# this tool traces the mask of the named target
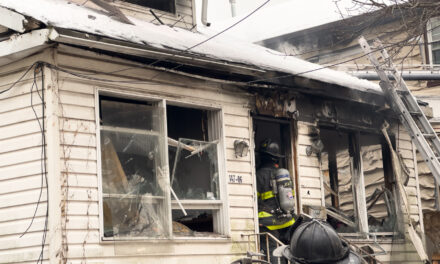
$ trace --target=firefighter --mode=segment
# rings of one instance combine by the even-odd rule
[[[294,203],[292,184],[288,171],[279,167],[279,159],[283,157],[280,153],[280,148],[278,144],[270,139],[265,139],[262,143],[259,150],[260,151],[261,165],[257,172],[257,189],[260,233],[267,232],[271,234],[284,243],[288,244],[290,237],[290,228],[295,222],[293,217]],[[267,252],[266,240],[265,236],[260,236],[260,249],[266,254],[270,254],[273,260],[272,253],[277,245],[272,239],[269,239],[269,252]]]

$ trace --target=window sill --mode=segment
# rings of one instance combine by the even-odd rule
[[[351,242],[360,243],[374,243],[374,241],[378,242],[389,243],[399,242],[400,241],[398,238],[394,237],[394,233],[392,232],[380,232],[376,233],[371,233],[368,239],[362,236],[362,234],[358,233],[339,233],[339,236],[340,235]],[[376,241],[374,238],[372,235],[376,235]]]
[[[116,239],[101,237],[101,243],[105,244],[116,243],[127,243],[134,242],[139,243],[139,242],[148,244],[153,243],[179,243],[198,242],[203,241],[203,243],[225,243],[232,242],[232,238],[225,235],[211,235],[213,236],[197,237],[187,237],[181,236],[183,237],[165,238],[162,239],[158,238],[132,238],[128,237]]]

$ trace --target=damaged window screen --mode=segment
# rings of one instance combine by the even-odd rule
[[[391,190],[392,169],[390,163],[390,155],[387,147],[382,141],[382,137],[378,135],[361,135],[360,138],[361,154],[365,186],[365,190],[369,230],[371,232],[391,232],[394,230],[395,220],[395,207]]]
[[[101,145],[102,183],[104,223],[104,237],[165,237],[169,235],[169,210],[167,196],[167,173],[163,154],[164,138],[161,124],[163,116],[161,109],[154,103],[142,102],[100,96]]]
[[[357,231],[358,222],[357,215],[354,204],[355,199],[352,185],[353,169],[352,163],[353,159],[351,154],[349,141],[351,136],[347,133],[327,129],[320,129],[320,138],[324,145],[324,149],[321,154],[321,167],[324,183],[326,208],[330,211],[328,214],[328,222],[339,232],[351,233]]]
[[[196,200],[215,200],[219,199],[218,171],[217,144],[218,141],[206,142],[188,139],[179,139],[171,180],[171,184],[179,199]]]

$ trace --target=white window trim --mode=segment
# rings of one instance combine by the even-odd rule
[[[428,53],[429,64],[430,68],[439,67],[440,67],[440,65],[438,64],[434,64],[433,62],[433,58],[432,41],[433,43],[432,34],[432,17],[431,20],[428,21],[427,25],[427,29]],[[440,17],[438,17],[439,18],[440,20]]]
[[[226,148],[224,132],[224,114],[221,106],[217,106],[188,102],[168,100],[163,97],[136,92],[128,92],[107,88],[101,88],[95,87],[95,129],[97,160],[99,212],[99,231],[101,242],[105,242],[142,241],[154,242],[155,241],[173,241],[186,240],[193,241],[208,240],[214,241],[230,239],[229,207],[226,176]],[[149,237],[134,237],[110,238],[104,237],[103,197],[102,176],[102,170],[100,136],[101,132],[99,99],[100,95],[113,96],[111,97],[157,102],[161,104],[164,108],[164,116],[166,117],[166,106],[167,104],[192,108],[216,111],[217,120],[213,123],[215,131],[219,132],[218,154],[219,186],[220,200],[209,201],[195,200],[181,200],[180,202],[185,205],[185,209],[214,209],[213,222],[214,228],[217,227],[218,234],[214,234],[211,236],[202,237],[182,236],[174,236],[171,223],[169,227],[170,229],[170,237],[165,238]],[[174,208],[178,209],[177,203],[171,200],[171,194],[169,194],[170,201],[169,208],[169,218],[172,224],[171,212]],[[167,134],[166,118],[162,121],[164,124],[165,138]],[[168,151],[165,152],[167,164],[169,162],[168,155]],[[168,143],[165,139],[165,149],[168,149]]]

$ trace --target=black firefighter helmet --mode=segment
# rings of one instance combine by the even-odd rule
[[[294,263],[309,264],[322,264],[326,263],[331,264],[360,264],[361,260],[359,256],[350,250],[350,249],[339,237],[335,230],[326,222],[321,220],[313,219],[313,220],[302,223],[295,229],[291,238],[290,246],[288,245],[277,248],[274,252],[274,256],[284,257]]]
[[[259,151],[264,155],[265,154],[275,158],[281,158],[285,156],[281,155],[280,147],[278,143],[273,141],[269,138],[267,138],[261,142]]]

